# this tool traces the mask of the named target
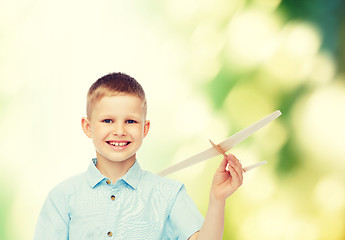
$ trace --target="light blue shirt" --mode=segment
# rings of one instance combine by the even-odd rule
[[[187,193],[183,184],[142,170],[137,161],[126,174],[114,184],[110,183],[109,179],[103,176],[95,166],[97,160],[94,158],[87,171],[66,180],[58,185],[50,191],[44,204],[37,223],[34,240],[123,240],[131,240],[135,239],[146,240],[176,239],[185,240],[201,228],[204,219]]]

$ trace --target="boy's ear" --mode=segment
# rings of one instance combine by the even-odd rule
[[[92,135],[91,134],[91,128],[90,123],[87,117],[83,117],[81,120],[81,122],[82,128],[85,134],[86,134],[90,139]]]
[[[144,126],[144,136],[145,138],[148,133],[150,126],[150,121],[148,120],[146,120]]]

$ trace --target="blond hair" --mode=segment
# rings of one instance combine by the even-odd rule
[[[93,105],[102,98],[106,96],[110,96],[123,95],[125,94],[135,96],[141,99],[143,103],[144,114],[146,117],[147,107],[147,103],[144,90],[140,84],[133,78],[123,73],[111,73],[100,78],[95,82],[91,86],[88,92],[87,97],[87,117],[90,119]]]

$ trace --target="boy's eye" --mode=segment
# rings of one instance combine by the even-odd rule
[[[105,123],[112,123],[112,120],[110,119],[106,119],[102,121]]]
[[[137,122],[134,120],[127,120],[126,123],[132,124]]]

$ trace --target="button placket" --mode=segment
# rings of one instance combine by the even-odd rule
[[[111,194],[110,198],[112,202],[114,202],[116,198],[115,195],[116,194],[109,193]],[[113,232],[112,231],[108,231],[110,232],[107,232],[107,236],[110,238],[114,237],[113,236]]]
[[[111,192],[110,190],[108,197],[109,195],[109,199],[112,201],[110,202],[115,202],[118,198],[119,195],[121,191],[121,186],[119,186],[115,184],[115,186],[113,186]]]
[[[116,239],[116,235],[117,236],[114,232],[116,228],[116,217],[114,220],[114,215],[116,211],[117,213],[118,207],[119,207],[117,203],[119,195],[119,192],[121,192],[121,187],[115,183],[115,184],[110,186],[110,187],[111,188],[107,187],[107,195],[105,196],[108,200],[107,199],[110,208],[109,209],[109,214],[113,220],[108,229],[107,236],[108,239]]]

